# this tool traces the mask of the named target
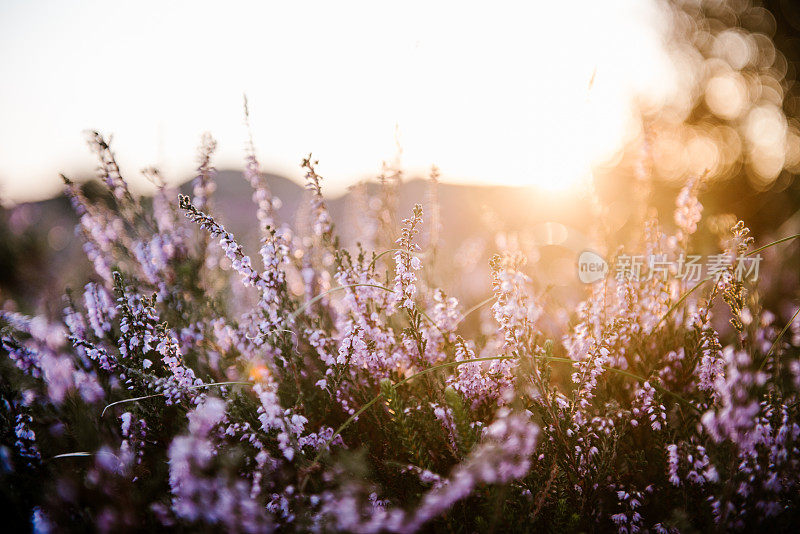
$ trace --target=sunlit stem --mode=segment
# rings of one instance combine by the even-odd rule
[[[800,313],[800,307],[798,309],[776,338],[772,344],[769,350],[762,360],[759,367],[759,371],[763,369],[770,356],[783,336],[787,331]]]
[[[120,400],[107,405],[101,413],[101,417],[103,417],[107,410],[113,406],[131,402],[135,402],[151,398],[166,396],[166,393],[159,393],[150,395]],[[187,390],[198,389],[212,387],[230,385],[253,385],[253,382],[233,381],[229,381],[227,382],[220,382],[190,386],[184,389]]]
[[[479,309],[490,302],[496,299],[496,296],[491,296],[475,305],[463,313],[456,323],[456,325],[460,324],[468,316],[472,313]]]
[[[708,279],[700,281],[681,296],[679,300],[675,302],[665,314],[661,318],[651,331],[651,333],[655,331],[672,312],[685,301],[688,296],[704,283],[708,281]],[[794,234],[769,243],[747,253],[746,256],[750,256],[776,245],[798,238],[800,238],[800,234]]]
[[[404,252],[408,254],[415,255],[423,255],[414,252],[410,252],[403,249],[397,248],[393,248],[384,251],[376,255],[369,264],[367,269],[368,271],[374,266],[378,259],[392,252]]]
[[[378,254],[374,257],[368,266],[367,270],[370,271],[377,261],[379,259],[385,255],[391,253],[391,252],[402,251],[402,249],[394,248],[396,249],[389,249]]]
[[[83,451],[78,452],[66,453],[56,455],[49,459],[55,459],[75,457],[84,457],[93,456],[94,453]]]
[[[789,236],[785,237],[758,248],[747,253],[746,255],[749,256],[757,253],[771,247],[784,242],[798,238],[800,238],[800,234],[796,234]]]
[[[380,285],[374,284],[359,283],[355,284],[350,284],[334,287],[314,297],[301,306],[290,315],[290,319],[294,319],[306,309],[326,296],[331,293],[337,291],[355,287],[371,287],[381,289],[388,292],[393,292],[393,290]]]
[[[667,311],[656,324],[651,331],[651,334],[657,330],[658,328],[674,310],[678,308],[693,292],[710,279],[705,279],[700,281],[682,295]]]

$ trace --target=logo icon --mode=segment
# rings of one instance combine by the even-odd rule
[[[608,264],[603,257],[596,253],[591,251],[583,251],[578,258],[578,277],[582,283],[588,284],[593,283],[602,279],[608,274],[609,268]]]

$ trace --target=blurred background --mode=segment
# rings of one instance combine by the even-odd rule
[[[91,128],[112,135],[123,174],[143,195],[153,191],[140,169],[156,165],[169,184],[191,180],[201,133],[208,130],[219,140],[217,209],[224,223],[246,242],[254,226],[249,186],[241,177],[247,134],[241,96],[248,94],[253,138],[274,192],[283,200],[283,220],[293,221],[303,196],[299,161],[311,151],[319,161],[334,218],[347,244],[362,238],[358,218],[381,177],[397,186],[397,206],[402,217],[415,202],[440,202],[438,238],[448,270],[459,273],[460,295],[467,302],[481,299],[490,291],[485,259],[497,250],[518,250],[528,256],[531,272],[543,287],[574,287],[577,253],[591,245],[598,214],[620,244],[641,225],[646,203],[669,228],[676,191],[689,180],[703,175],[700,197],[707,219],[696,244],[699,253],[716,253],[715,232],[736,217],[744,219],[760,242],[800,232],[800,91],[796,84],[800,59],[800,1],[642,0],[498,3],[490,8],[479,3],[373,2],[136,2],[83,2],[76,4],[6,0],[0,4],[0,282],[0,299],[12,298],[30,307],[61,305],[48,297],[86,275],[73,215],[61,194],[59,172],[85,182],[88,195],[103,195],[90,181],[95,163],[82,132]],[[762,289],[777,299],[797,297],[799,264],[797,243],[769,251],[777,267]],[[440,169],[438,186],[428,179],[433,163]]]

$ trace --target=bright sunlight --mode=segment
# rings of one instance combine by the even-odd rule
[[[169,181],[186,180],[196,142],[203,131],[212,131],[222,139],[242,140],[246,135],[240,119],[242,92],[249,94],[255,136],[266,169],[301,180],[296,164],[309,150],[319,157],[329,178],[329,192],[337,193],[357,180],[374,177],[382,160],[392,159],[399,141],[407,171],[422,174],[436,163],[445,180],[565,188],[587,176],[592,164],[610,158],[638,128],[634,98],[659,99],[670,86],[670,67],[662,46],[665,18],[652,2],[621,0],[602,4],[593,1],[504,4],[490,10],[478,5],[421,2],[387,3],[361,2],[351,7],[358,17],[338,17],[340,6],[329,2],[235,4],[222,10],[207,1],[188,5],[151,2],[132,4],[83,3],[78,6],[49,5],[53,16],[43,19],[19,1],[0,6],[0,47],[17,52],[0,56],[2,78],[16,83],[0,85],[0,114],[13,128],[0,129],[0,190],[6,198],[23,199],[49,194],[59,188],[58,172],[87,173],[92,167],[81,133],[88,126],[112,133],[125,150],[120,162],[140,188],[147,183],[136,175],[145,166],[158,165]],[[237,166],[241,153],[239,142],[220,145],[220,165]],[[105,82],[93,87],[99,75]]]

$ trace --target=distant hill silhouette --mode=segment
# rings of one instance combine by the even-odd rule
[[[537,193],[535,189],[524,187],[482,186],[438,184],[437,193],[440,209],[439,260],[463,269],[469,262],[481,282],[476,284],[476,295],[486,293],[489,289],[486,265],[487,256],[498,249],[494,234],[506,230],[529,230],[533,240],[546,246],[548,237],[541,224],[554,221],[568,228],[586,228],[588,223],[588,201],[555,199],[553,194]],[[62,305],[59,298],[65,285],[83,284],[90,270],[81,250],[81,241],[74,231],[77,219],[67,199],[62,195],[52,199],[24,204],[6,211],[4,219],[7,228],[0,228],[0,240],[4,257],[0,264],[0,294],[27,300],[35,295],[52,295],[50,302],[29,303],[55,309]],[[251,198],[253,189],[238,170],[220,170],[217,176],[217,189],[213,198],[213,213],[242,243],[252,256],[257,256],[256,210]],[[364,209],[363,202],[353,190],[326,200],[338,234],[346,246],[364,240],[355,221]],[[294,227],[307,193],[301,185],[281,175],[265,174],[272,194],[281,200],[278,219]],[[407,217],[415,203],[424,204],[426,225],[431,215],[430,204],[431,182],[421,179],[412,179],[398,184],[397,193],[398,220]],[[102,184],[90,181],[83,186],[89,198],[104,194]],[[369,195],[380,194],[380,184],[370,183],[364,186]],[[182,192],[191,194],[191,180],[179,187]],[[476,258],[466,259],[467,252]],[[422,238],[427,240],[425,228]]]
[[[434,285],[458,296],[467,307],[482,300],[492,291],[487,258],[502,250],[521,250],[529,259],[528,271],[533,275],[534,283],[551,298],[573,303],[583,290],[576,277],[576,261],[580,252],[591,246],[588,236],[598,226],[589,198],[574,191],[562,193],[545,192],[531,187],[485,186],[439,183],[435,189],[438,200],[440,227],[436,254],[425,259],[436,262]],[[51,199],[0,210],[0,305],[10,298],[21,304],[23,311],[46,310],[55,314],[63,308],[64,287],[79,288],[94,276],[75,231],[77,220],[68,200],[61,195]],[[760,244],[800,231],[800,221],[793,195],[781,190],[747,196],[742,194],[743,188],[727,182],[707,191],[700,197],[705,206],[704,221],[713,220],[713,215],[734,211],[751,226]],[[221,170],[218,174],[212,214],[231,231],[255,260],[258,254],[257,226],[251,188],[239,170]],[[372,209],[366,204],[383,194],[378,183],[366,183],[341,195],[325,199],[343,246],[365,241],[363,222]],[[621,240],[633,228],[639,228],[634,211],[635,188],[630,180],[600,180],[596,184],[606,209],[604,220]],[[425,222],[419,240],[428,251],[430,223],[434,211],[431,205],[432,184],[429,180],[414,178],[399,183],[396,190],[397,220],[389,225],[395,235],[384,236],[377,252],[394,247],[393,240],[415,203],[423,204]],[[278,219],[296,229],[298,220],[303,221],[306,192],[301,185],[280,175],[265,174],[272,193],[281,200]],[[760,289],[776,302],[784,297],[786,287],[797,287],[797,247],[790,244],[780,249],[782,265]],[[671,227],[676,188],[655,184],[649,200],[657,209],[665,228]],[[697,253],[716,253],[719,245],[704,225],[693,243]],[[82,185],[87,196],[94,199],[107,194],[104,185],[90,180]],[[192,193],[189,180],[180,187],[181,192]]]

